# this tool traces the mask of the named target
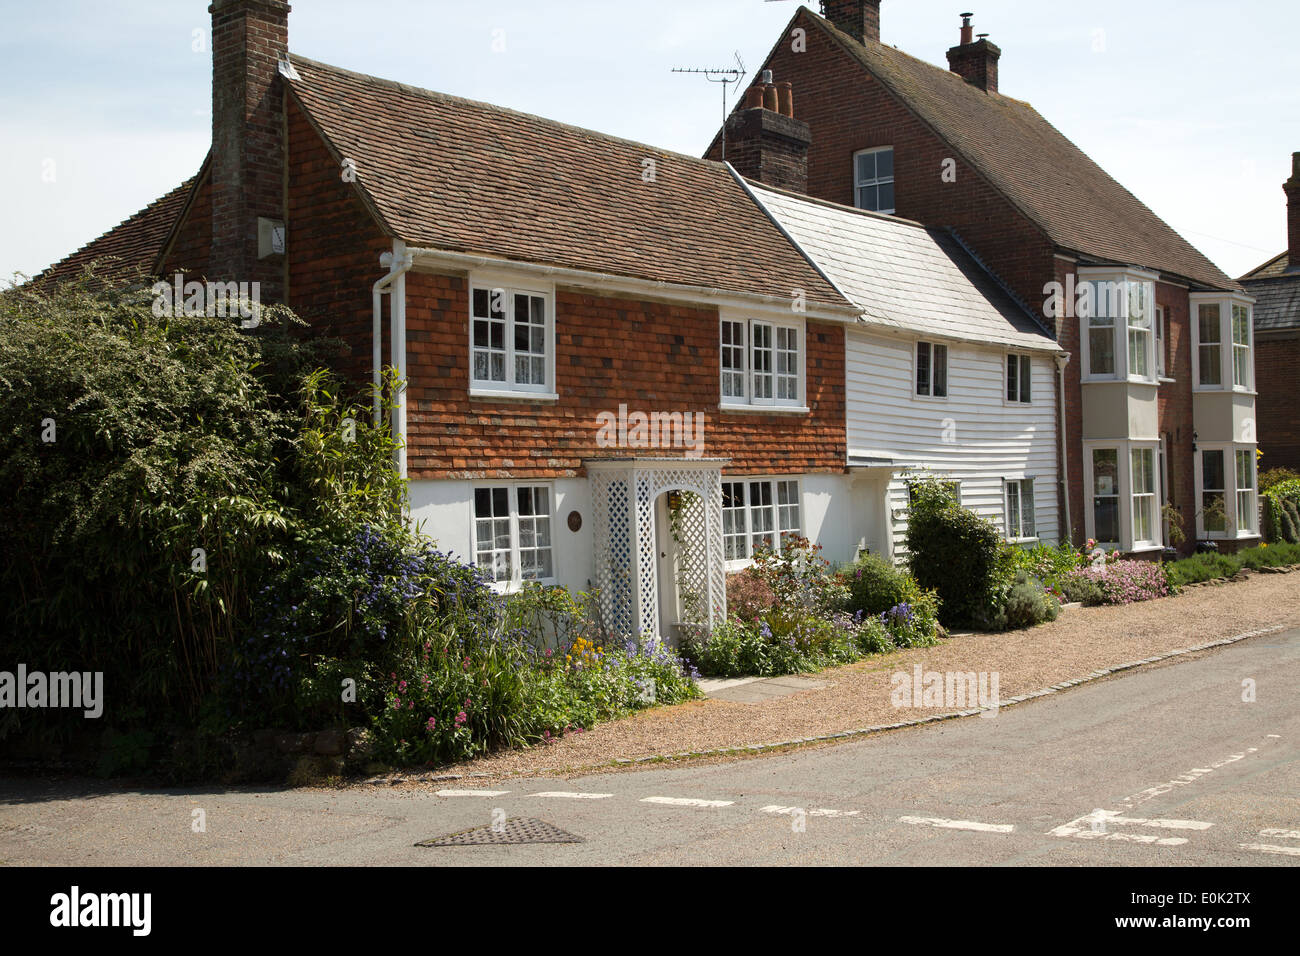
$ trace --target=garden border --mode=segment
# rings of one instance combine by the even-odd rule
[[[884,725],[878,725],[835,733],[762,744],[665,754],[657,754],[634,758],[618,758],[604,763],[566,768],[549,768],[537,771],[500,773],[442,774],[432,773],[372,777],[360,783],[394,785],[406,782],[432,782],[470,778],[510,778],[564,776],[647,764],[763,753],[852,738],[977,715],[985,711],[1010,707],[1143,666],[1219,647],[1227,646],[1252,638],[1287,630],[1292,625],[1275,625],[1095,671],[1083,677],[1069,680],[1035,691],[1013,697],[993,708],[979,707]]]

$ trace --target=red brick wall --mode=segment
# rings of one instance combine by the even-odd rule
[[[1260,471],[1283,466],[1300,471],[1300,330],[1282,333],[1258,333],[1255,341],[1256,386],[1258,394],[1256,400],[1257,431],[1260,448],[1264,453],[1259,463]]]
[[[163,275],[168,276],[177,271],[205,275],[208,267],[211,243],[211,221],[212,213],[210,177],[206,176],[200,183],[184,220],[174,238],[171,251],[165,258],[162,268]]]
[[[287,108],[288,140],[287,256],[290,306],[320,334],[340,337],[349,344],[349,351],[336,365],[355,384],[369,383],[372,365],[372,286],[387,270],[378,262],[381,254],[392,249],[392,240],[383,233],[359,197],[353,185],[342,180],[340,162],[333,157],[301,109],[291,98]],[[389,328],[389,305],[385,296],[383,318],[385,341]],[[390,364],[387,340],[383,346],[383,363]]]
[[[560,289],[556,295],[556,373],[558,402],[543,404],[468,397],[468,281],[463,277],[412,272],[407,277],[407,312],[410,386],[408,390],[409,472],[411,479],[462,477],[562,477],[582,474],[582,458],[623,454],[682,455],[682,449],[628,451],[597,446],[598,412],[617,412],[621,401],[642,412],[694,412],[704,414],[704,457],[731,457],[730,474],[843,471],[846,453],[844,431],[844,340],[841,326],[809,321],[807,336],[807,396],[810,415],[719,414],[718,314],[714,309],[591,295]]]

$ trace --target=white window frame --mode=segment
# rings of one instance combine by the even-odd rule
[[[483,570],[493,571],[478,563],[479,550],[477,533],[480,520],[477,515],[477,491],[505,489],[507,494],[510,546],[510,574],[508,579],[490,581],[489,585],[501,594],[520,590],[525,582],[547,585],[558,584],[556,529],[557,501],[553,484],[545,481],[473,481],[471,485],[469,509],[471,555],[473,564]],[[529,520],[544,518],[548,520],[551,560],[551,574],[546,577],[524,579],[522,574],[521,549],[521,518]],[[521,489],[541,489],[547,493],[548,511],[545,515],[521,516],[517,497]]]
[[[739,512],[743,518],[743,529],[727,534],[724,530],[724,556],[728,571],[740,570],[752,564],[754,550],[754,539],[756,535],[770,534],[773,539],[773,550],[779,555],[782,551],[782,537],[788,533],[804,536],[805,508],[801,476],[780,475],[776,476],[756,476],[736,475],[723,477],[722,485],[742,484],[744,488],[744,501],[741,508],[723,509],[727,512]],[[753,486],[766,486],[771,495],[770,504],[763,506],[772,529],[756,528]],[[741,557],[725,558],[726,537],[743,539],[743,553]],[[795,503],[781,504],[782,483],[792,483],[795,487]],[[783,508],[797,507],[798,527],[790,528],[783,516]]]
[[[1155,369],[1158,380],[1165,382],[1174,380],[1168,376],[1168,364],[1166,360],[1167,339],[1168,333],[1167,326],[1168,306],[1156,305],[1154,312],[1155,316]]]
[[[556,319],[554,286],[513,276],[488,273],[474,273],[470,276],[468,306],[468,367],[469,393],[471,397],[496,397],[521,398],[536,401],[553,401],[558,399],[556,388]],[[506,381],[475,379],[475,291],[488,293],[489,299],[498,291],[504,295],[505,315],[504,344]],[[545,310],[544,355],[544,381],[540,383],[515,383],[515,335],[514,298],[516,294],[542,298]]]
[[[1110,324],[1096,326],[1110,330],[1114,364],[1113,373],[1093,373],[1091,335],[1093,313],[1100,317],[1109,312],[1109,298],[1097,295],[1094,288],[1091,309],[1082,308],[1078,310],[1082,382],[1129,382],[1145,384],[1158,384],[1160,375],[1154,353],[1157,274],[1136,269],[1116,269],[1108,267],[1080,267],[1078,271],[1078,283],[1118,283],[1124,286],[1120,301],[1121,314],[1104,316]],[[1139,375],[1132,371],[1130,357],[1130,337],[1135,332],[1142,335],[1147,358],[1147,374]],[[1138,297],[1143,302],[1148,320],[1145,325],[1132,325],[1135,287],[1140,287]]]
[[[1193,390],[1197,392],[1230,392],[1255,395],[1255,378],[1253,314],[1254,299],[1245,295],[1217,293],[1191,293],[1189,297],[1191,314],[1193,381]],[[1219,384],[1201,384],[1202,351],[1200,313],[1202,306],[1218,308],[1218,342],[1213,344],[1218,346]],[[1246,381],[1239,384],[1236,379],[1236,355],[1242,347],[1236,343],[1234,335],[1234,309],[1243,308],[1247,311],[1246,324],[1247,341],[1244,347],[1246,356]]]
[[[1252,539],[1260,537],[1258,525],[1258,477],[1256,445],[1248,443],[1196,442],[1194,464],[1196,529],[1198,540],[1229,540]],[[1207,492],[1204,482],[1204,467],[1203,456],[1204,452],[1221,452],[1223,456],[1224,489],[1210,489],[1208,493],[1222,493],[1224,501],[1224,530],[1206,531],[1204,519],[1204,496]],[[1249,453],[1251,488],[1245,489],[1238,487],[1236,463],[1238,453]],[[1244,491],[1250,491],[1248,527],[1243,530],[1239,512],[1240,493]]]
[[[1004,478],[1003,486],[1003,505],[1004,533],[1008,543],[1033,543],[1039,541],[1037,513],[1037,505],[1038,497],[1033,476],[1022,476]],[[1026,484],[1029,488],[1031,503],[1026,513],[1024,491]],[[1026,516],[1032,523],[1032,534],[1027,535],[1023,534]],[[1021,533],[1013,535],[1013,522]],[[1011,507],[1013,496],[1016,500],[1016,508]]]
[[[1008,352],[1004,364],[1004,382],[1003,397],[1005,405],[1018,407],[1033,404],[1033,357],[1026,353]],[[1010,396],[1012,375],[1011,371],[1013,359],[1017,370],[1015,378],[1016,386],[1016,397]]]
[[[915,342],[912,349],[912,362],[911,389],[913,398],[938,402],[946,402],[951,396],[951,347],[949,343],[930,339],[922,339]],[[922,346],[928,346],[929,352],[928,393],[920,393],[919,388],[919,379],[920,357]],[[944,360],[943,365],[944,396],[935,396],[936,349],[943,349]]]
[[[1160,518],[1160,509],[1157,505],[1161,496],[1157,470],[1160,457],[1159,445],[1134,444],[1129,447],[1130,483],[1129,505],[1130,521],[1130,534],[1134,550],[1157,548],[1161,546],[1163,531]],[[1150,491],[1138,491],[1134,466],[1139,455],[1149,456],[1149,465]],[[1141,539],[1137,538],[1137,511],[1140,498],[1150,509],[1147,518],[1151,532],[1151,537]]]
[[[886,215],[895,215],[897,198],[896,191],[896,164],[897,158],[893,145],[858,150],[854,153],[852,159],[853,207],[860,209],[865,209],[860,203],[860,190],[865,187],[877,187],[887,184],[895,188],[894,205],[890,209],[866,210]],[[864,180],[860,180],[858,176],[858,161],[861,156],[881,153],[890,151],[891,155],[893,172],[889,177],[876,177]]]
[[[1097,539],[1094,505],[1094,450],[1116,450],[1118,487],[1116,491],[1120,541],[1098,541],[1098,547],[1105,546],[1129,553],[1159,550],[1163,547],[1163,528],[1161,517],[1163,506],[1163,493],[1157,471],[1160,453],[1160,440],[1086,440],[1083,445],[1084,516],[1086,538]],[[1145,541],[1133,541],[1133,483],[1132,466],[1134,450],[1151,450],[1153,472],[1152,531],[1156,539]]]
[[[724,311],[720,313],[718,333],[719,353],[719,385],[720,407],[725,410],[768,410],[806,412],[807,367],[808,363],[806,325],[802,320],[768,315],[744,316]],[[780,352],[790,350],[778,348],[783,334],[793,337],[796,350],[794,376],[794,398],[783,398],[779,395],[782,380],[789,381],[792,375],[780,371]],[[723,363],[724,349],[735,349],[735,344],[723,345],[723,330],[728,324],[741,327],[743,331],[742,351],[744,366],[741,370],[724,368]],[[766,335],[769,371],[756,368],[756,340]],[[742,371],[744,395],[727,395],[726,384],[728,376],[733,376]],[[758,396],[760,378],[768,378],[772,394]]]

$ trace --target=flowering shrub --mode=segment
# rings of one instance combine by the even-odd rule
[[[726,582],[727,607],[731,615],[741,621],[754,622],[766,611],[775,605],[777,601],[776,595],[768,584],[750,569],[746,569],[738,573],[727,575]]]
[[[786,534],[782,536],[782,549],[779,555],[768,548],[762,547],[756,550],[748,573],[774,595],[774,603],[784,608],[816,613],[828,613],[842,607],[847,597],[847,590],[842,580],[831,571],[830,563],[821,556],[822,547],[801,536]]]
[[[1089,566],[1069,571],[1069,578],[1092,582],[1098,588],[1100,604],[1126,604],[1166,596],[1170,593],[1169,584],[1163,567],[1156,563],[1120,559],[1097,568]]]

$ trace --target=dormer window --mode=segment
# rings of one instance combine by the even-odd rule
[[[894,180],[894,147],[881,147],[858,152],[854,155],[855,203],[858,208],[892,215],[895,211]]]

